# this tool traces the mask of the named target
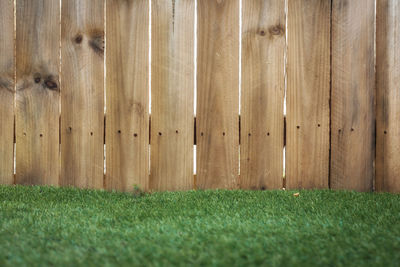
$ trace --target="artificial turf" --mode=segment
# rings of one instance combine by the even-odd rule
[[[294,191],[198,191],[145,194],[113,193],[101,191],[43,187],[0,186],[0,266],[43,265],[59,266],[140,265],[152,266],[183,265],[245,266],[251,265],[316,266],[334,265],[339,266],[400,266],[400,195],[377,193],[363,193],[332,191],[301,191],[298,197],[293,196]]]

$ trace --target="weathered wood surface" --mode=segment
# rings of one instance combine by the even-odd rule
[[[239,9],[239,0],[212,0],[198,2],[198,40],[197,69],[197,115],[196,119],[197,153],[197,171],[196,184],[198,188],[236,188],[238,184],[239,146],[238,116],[239,108]]]
[[[241,119],[240,170],[240,187],[247,189],[275,189],[282,188],[283,164],[283,138],[284,124],[283,106],[285,87],[284,59],[285,47],[285,0],[276,1],[262,0],[249,0],[242,3],[242,74],[241,97]]]
[[[287,123],[286,134],[286,188],[328,188],[329,176],[329,151],[330,145],[329,140],[330,120],[329,116],[330,80],[330,57],[331,1],[321,0],[290,0],[288,4],[288,43],[287,66],[287,112],[286,119]]]
[[[152,0],[152,61],[151,66],[152,70],[151,83],[152,102],[151,143],[151,167],[150,188],[156,190],[187,190],[193,188],[193,148],[194,130],[193,126],[194,116],[194,32],[195,2],[191,0],[178,0],[172,1]]]
[[[60,1],[46,0],[31,1],[27,0],[16,0],[16,77],[17,81],[16,90],[16,184],[58,185],[60,168],[59,153],[59,124],[60,90],[59,74],[60,64]]]
[[[61,186],[76,186],[86,188],[103,188],[104,168],[104,0],[69,0],[62,3],[62,13],[61,22],[62,36],[61,40],[62,58],[61,80],[62,84],[61,105],[62,109],[61,116]]]
[[[106,52],[106,139],[106,177],[105,184],[106,188],[126,191],[133,190],[135,184],[143,189],[148,189],[149,161],[149,58],[149,0],[108,0],[106,10],[107,31]]]
[[[400,93],[399,89],[400,79],[400,2],[396,0],[382,0],[377,1],[376,52],[377,106],[377,122],[376,173],[376,190],[381,191],[400,192],[400,111]]]
[[[374,60],[375,0],[354,0],[350,1],[340,0],[334,0],[332,10],[332,75],[331,120],[331,189],[346,189],[362,191],[371,191],[374,177],[375,137],[375,119],[374,96],[375,81]]]
[[[394,0],[209,0],[205,1],[183,0],[0,0],[0,184],[56,185],[129,191],[136,185],[145,190],[176,190],[216,188],[270,189],[281,188],[282,184],[288,188],[325,188],[367,191],[378,191],[400,192],[400,157],[397,153],[400,149],[400,95],[398,88],[400,81],[400,18],[400,4]],[[197,174],[193,176],[193,139],[197,145]],[[283,163],[283,148],[286,144],[286,179],[282,181]],[[287,91],[286,118],[283,113],[284,106],[285,82]],[[150,126],[149,101],[152,97]],[[239,57],[242,61],[239,74]]]
[[[14,1],[10,0],[1,0],[0,3],[0,81],[0,161],[0,184],[13,184],[14,180],[14,145],[14,102],[15,82],[14,73],[15,69],[14,48]]]

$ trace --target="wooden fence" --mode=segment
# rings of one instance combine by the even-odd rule
[[[35,184],[130,190],[136,185],[147,190],[178,190],[216,188],[272,189],[283,188],[326,188],[365,191],[374,190],[400,192],[400,2],[396,0],[343,0],[62,0],[0,0],[0,184]],[[196,144],[196,176],[194,172],[194,144]]]

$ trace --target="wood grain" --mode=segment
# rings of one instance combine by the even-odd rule
[[[107,115],[106,132],[106,188],[126,191],[133,190],[135,185],[144,190],[148,188],[149,172],[149,70],[149,0],[108,0],[106,10],[107,31],[106,48],[106,111]]]
[[[375,14],[375,0],[334,0],[332,10],[332,63],[331,142],[331,189],[346,189],[362,191],[371,191],[374,177],[375,137],[374,79],[374,36]]]
[[[329,150],[330,146],[329,139],[330,121],[329,114],[330,82],[330,55],[331,1],[321,0],[290,0],[288,4],[288,44],[287,67],[287,112],[286,119],[287,123],[286,134],[287,138],[286,149],[286,187],[290,189],[297,188],[328,188],[329,178]]]
[[[62,35],[61,39],[62,57],[61,132],[61,185],[66,186],[74,186],[88,188],[102,188],[104,175],[104,42],[104,0],[69,0],[62,3],[62,17],[61,21]]]
[[[152,108],[151,146],[151,165],[150,188],[156,190],[187,190],[193,188],[193,148],[194,130],[193,126],[194,116],[194,34],[195,2],[191,0],[152,0],[152,60],[151,64],[152,72],[151,80]]]
[[[14,1],[10,0],[0,0],[0,82],[0,162],[0,184],[13,184],[14,180],[14,114],[14,88],[15,84],[14,73],[15,69],[14,50]]]
[[[376,154],[376,190],[381,191],[396,192],[400,192],[400,179],[399,175],[400,171],[400,120],[400,90],[399,92],[400,77],[400,2],[395,0],[381,0],[377,2],[376,49],[376,57],[377,101],[377,131],[376,135],[377,139]]]
[[[59,87],[60,49],[60,8],[59,1],[47,0],[32,1],[28,0],[16,0],[16,77],[17,81],[16,104],[16,184],[58,185],[60,165],[59,156],[59,105],[60,91]]]
[[[241,97],[241,119],[240,170],[240,187],[246,189],[275,189],[282,188],[283,164],[283,139],[284,121],[283,106],[285,83],[284,63],[285,43],[285,0],[276,1],[264,0],[249,0],[243,1],[242,12],[242,74]]]
[[[238,121],[239,99],[239,59],[239,0],[210,0],[198,2],[198,23],[197,86],[197,116],[196,120],[197,152],[197,175],[196,179],[197,187],[201,189],[208,188],[236,188],[238,184],[239,138]]]

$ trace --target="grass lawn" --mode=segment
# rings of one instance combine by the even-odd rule
[[[400,266],[400,195],[326,191],[300,191],[300,196],[296,197],[289,191],[198,191],[148,194],[143,196],[129,194],[67,188],[61,189],[42,187],[0,186],[0,266],[41,265],[126,265],[216,265],[220,266],[271,265],[297,266],[316,265],[363,266],[367,265],[390,266]]]

